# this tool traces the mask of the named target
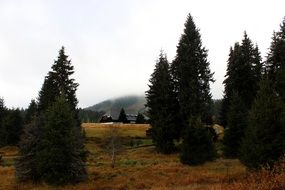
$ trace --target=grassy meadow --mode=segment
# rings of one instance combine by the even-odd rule
[[[106,124],[92,124],[86,123],[82,125],[87,135],[86,147],[89,152],[87,163],[89,178],[87,181],[74,185],[69,185],[61,187],[52,187],[45,184],[34,184],[30,182],[22,183],[17,182],[14,175],[15,170],[13,164],[18,152],[17,147],[5,147],[0,149],[0,153],[3,157],[3,161],[0,165],[0,190],[20,189],[27,190],[31,189],[38,190],[60,189],[67,190],[72,189],[77,190],[98,189],[116,189],[120,190],[129,189],[184,189],[192,189],[199,190],[210,189],[214,190],[223,189],[271,189],[276,184],[282,187],[282,182],[285,190],[285,178],[284,171],[273,176],[265,172],[258,175],[252,175],[248,173],[243,165],[237,159],[226,159],[220,158],[215,161],[199,166],[187,166],[180,163],[178,154],[164,155],[158,154],[155,150],[151,140],[145,135],[145,131],[150,127],[147,125],[136,125],[132,124],[116,125],[119,133],[120,145],[120,150],[117,156],[115,168],[111,168],[111,156],[108,154],[106,138],[109,132],[110,125]],[[273,181],[271,186],[267,186],[268,180]]]

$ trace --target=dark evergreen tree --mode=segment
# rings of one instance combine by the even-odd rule
[[[228,114],[228,126],[225,131],[223,140],[224,148],[224,155],[228,157],[232,157],[235,158],[239,156],[239,153],[242,139],[244,136],[244,132],[246,128],[247,124],[247,121],[248,113],[246,108],[242,101],[237,92],[234,92],[231,100],[230,103]]]
[[[265,66],[263,61],[262,63],[262,60],[259,49],[257,44],[256,44],[253,50],[253,58],[252,56],[253,62],[253,70],[252,68],[254,75],[254,79],[259,82],[255,82],[254,86],[255,88],[255,95],[256,95],[259,89],[259,85],[265,73]]]
[[[185,131],[185,135],[182,142],[181,147],[180,159],[183,164],[194,165],[203,164],[204,162],[213,160],[216,156],[216,153],[214,144],[211,137],[212,137],[209,130],[203,125],[200,119],[194,117],[190,119],[189,124]]]
[[[78,101],[76,97],[76,90],[78,86],[78,84],[74,82],[74,79],[70,77],[74,72],[74,68],[71,64],[71,60],[68,60],[68,56],[65,53],[64,47],[62,47],[59,52],[59,55],[57,61],[56,59],[54,63],[52,66],[52,71],[49,72],[45,79],[44,83],[40,92],[39,91],[39,96],[38,100],[39,104],[39,110],[41,111],[45,110],[49,107],[52,102],[55,102],[56,98],[62,94],[64,94],[67,101],[71,106],[72,110],[76,111],[76,108]],[[78,115],[76,113],[75,115],[76,119],[78,119]]]
[[[209,63],[207,59],[207,51],[202,45],[201,37],[198,28],[196,28],[195,24],[191,15],[189,13],[185,26],[184,33],[181,37],[179,43],[177,47],[177,54],[172,64],[171,68],[176,91],[179,103],[180,108],[180,112],[181,118],[183,122],[182,124],[184,129],[188,125],[187,120],[188,122],[189,117],[201,117],[202,121],[205,123],[207,119],[211,117],[211,109],[212,103],[209,83],[214,82],[213,77],[213,72],[212,74],[209,67]]]
[[[44,113],[50,105],[51,103],[55,101],[55,99],[59,94],[59,90],[56,86],[54,78],[52,75],[53,75],[50,71],[46,77],[45,76],[44,82],[41,89],[39,93],[38,100],[38,108],[39,112]]]
[[[146,93],[146,99],[147,101],[146,106],[148,110],[148,114],[149,120],[151,127],[151,133],[152,139],[158,151],[167,154],[173,152],[175,148],[174,145],[174,139],[179,139],[179,127],[178,104],[174,90],[174,86],[171,77],[170,73],[169,64],[165,55],[161,51],[159,58],[156,63],[154,71],[151,76],[150,82],[149,89]]]
[[[260,54],[257,45],[255,48],[245,31],[244,35],[244,39],[242,40],[242,44],[236,43],[233,48],[230,49],[230,51],[227,68],[226,78],[223,83],[225,84],[224,97],[222,104],[221,113],[221,118],[220,118],[222,126],[227,126],[227,117],[229,109],[230,102],[232,98],[234,92],[238,92],[241,99],[243,103],[246,107],[248,111],[249,110],[255,98],[258,89],[258,85],[260,81],[262,74],[262,66]]]
[[[267,57],[266,66],[266,71],[268,74],[269,79],[274,87],[276,91],[285,103],[285,18],[284,18],[282,23],[280,26],[280,31],[276,33],[273,34],[272,42],[271,45],[269,53]]]
[[[245,31],[244,35],[244,39],[242,40],[241,49],[240,77],[239,84],[237,80],[237,91],[248,110],[250,109],[253,102],[256,96],[259,87],[259,83],[262,75],[261,71],[262,65],[261,61],[261,57],[257,46],[255,48]]]
[[[58,89],[59,89],[60,95],[64,95],[66,100],[70,105],[72,110],[75,111],[78,101],[76,97],[76,91],[79,83],[75,83],[73,78],[69,78],[74,72],[74,68],[71,64],[71,61],[69,60],[67,55],[65,55],[64,47],[63,46],[59,52],[59,54],[58,59],[57,59],[52,67],[51,75],[55,77],[56,84]]]
[[[146,121],[144,116],[142,115],[144,114],[138,113],[136,120],[136,124],[144,124]]]
[[[38,159],[36,159],[36,154],[40,151],[39,146],[40,140],[42,136],[43,128],[44,123],[42,122],[45,120],[36,114],[31,117],[31,121],[27,124],[25,125],[22,137],[19,145],[20,151],[20,155],[16,160],[15,165],[16,173],[16,178],[20,181],[28,181],[26,180],[39,181],[40,179],[42,174],[40,173],[38,163]]]
[[[69,182],[74,183],[80,181],[86,177],[86,171],[84,165],[86,158],[86,152],[84,146],[84,134],[79,120],[77,107],[76,89],[78,85],[71,76],[74,72],[70,62],[64,52],[64,47],[59,51],[59,55],[51,70],[46,77],[38,98],[38,110],[35,117],[30,124],[26,125],[25,134],[23,137],[20,148],[20,155],[16,165],[16,174],[20,180],[34,180],[38,179],[53,184],[61,184]]]
[[[235,71],[238,70],[234,67],[237,65],[239,65],[241,52],[240,49],[241,49],[239,43],[235,43],[234,48],[231,47],[230,50],[227,66],[227,69],[226,78],[223,82],[225,90],[224,91],[224,96],[222,102],[220,117],[220,119],[221,125],[226,126],[227,126],[227,118],[228,110],[230,102],[230,98],[232,94],[233,91],[234,93],[234,87],[236,82],[236,78],[238,78],[239,74],[239,73]]]
[[[32,119],[36,114],[38,110],[37,103],[36,104],[35,100],[31,100],[31,103],[30,103],[28,108],[25,112],[24,123],[27,124],[31,123]]]
[[[253,169],[259,169],[263,166],[272,166],[285,152],[285,108],[280,97],[279,97],[274,89],[268,79],[264,79],[261,83],[260,89],[258,93],[249,115],[249,124],[246,133],[245,137],[242,142],[240,159],[248,168]]]
[[[38,161],[38,165],[39,171],[42,175],[41,178],[48,183],[58,185],[68,183],[75,183],[82,180],[86,178],[86,171],[82,154],[83,150],[78,147],[78,135],[79,131],[74,115],[74,111],[65,98],[64,95],[62,95],[48,108],[46,116],[46,122],[44,126],[44,132],[42,136],[42,140],[40,142],[40,150],[36,153],[36,157]]]
[[[127,115],[126,114],[124,109],[122,107],[118,118],[118,122],[127,123],[128,123]]]

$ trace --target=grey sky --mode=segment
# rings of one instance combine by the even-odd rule
[[[241,0],[237,1],[225,0],[207,1],[181,0],[83,0],[0,0],[0,97],[3,97],[8,107],[26,107],[32,98],[36,98],[46,75],[57,56],[59,50],[62,45],[66,47],[66,52],[70,57],[75,68],[75,79],[80,85],[77,92],[80,107],[86,107],[108,98],[129,94],[142,94],[148,89],[147,85],[160,49],[164,49],[170,61],[175,57],[176,48],[187,16],[190,12],[197,26],[200,30],[204,46],[208,49],[211,70],[215,72],[216,82],[211,85],[213,98],[221,98],[223,91],[222,81],[225,74],[229,48],[237,41],[242,39],[244,30],[246,30],[250,38],[259,45],[263,57],[265,56],[270,45],[273,30],[279,30],[279,26],[285,14],[285,0],[275,0],[266,1],[258,0]]]

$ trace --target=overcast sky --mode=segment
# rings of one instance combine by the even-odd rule
[[[189,13],[193,16],[196,25],[200,30],[204,46],[209,50],[208,54],[211,70],[215,73],[214,77],[217,81],[210,87],[214,99],[221,98],[223,94],[223,83],[230,46],[242,39],[245,29],[253,42],[258,44],[264,58],[270,45],[273,30],[277,31],[285,15],[285,0],[241,0],[237,1],[225,0],[138,0],[13,0],[0,0],[0,97],[4,98],[7,107],[27,107],[32,98],[36,98],[46,75],[57,56],[61,46],[65,46],[67,55],[71,58],[75,71],[74,77],[80,85],[77,92],[80,108],[92,105],[106,99],[131,94],[143,94],[148,88],[147,84],[161,48],[167,53],[169,61],[172,61],[176,53],[176,47],[184,28],[184,24]]]

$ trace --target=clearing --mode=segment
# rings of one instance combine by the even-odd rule
[[[116,161],[115,168],[111,168],[111,158],[106,148],[108,143],[105,138],[109,131],[111,125],[105,124],[96,124],[86,123],[82,125],[87,135],[86,147],[89,152],[87,163],[89,178],[87,181],[74,185],[68,185],[57,189],[74,189],[78,190],[83,189],[159,189],[223,189],[222,187],[236,180],[242,179],[246,174],[246,169],[237,159],[225,159],[221,158],[203,165],[194,167],[183,165],[179,162],[179,154],[164,155],[156,152],[151,140],[145,135],[145,131],[150,127],[146,124],[141,125],[131,124],[117,125],[119,132],[121,148]],[[0,167],[0,190],[19,189],[35,189],[46,190],[55,188],[45,184],[17,183],[14,174],[15,170],[13,166],[14,160],[18,153],[17,147],[5,147],[0,149],[0,152],[3,157],[3,161]]]

